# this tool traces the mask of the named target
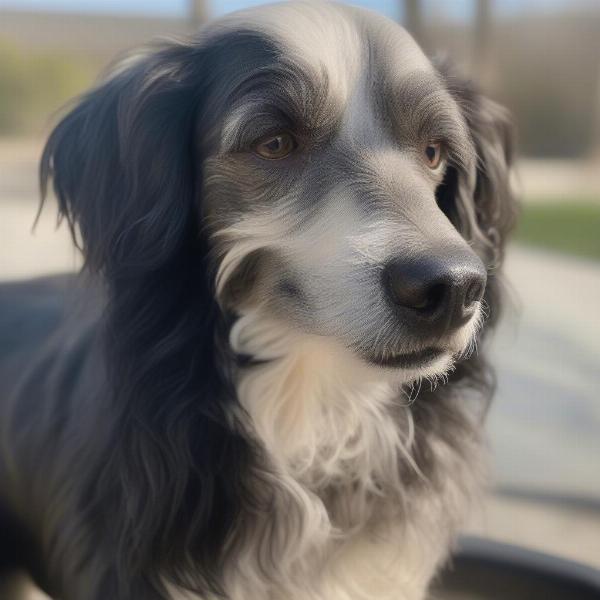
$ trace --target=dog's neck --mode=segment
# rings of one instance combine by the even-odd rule
[[[382,374],[363,365],[347,351],[324,337],[307,335],[257,312],[250,312],[241,317],[232,328],[230,342],[235,351],[250,356],[260,363],[240,370],[237,388],[240,403],[250,417],[255,434],[277,466],[305,485],[316,491],[331,486],[349,483],[364,490],[377,488],[383,482],[399,485],[400,461],[404,459],[409,466],[416,467],[411,455],[413,439],[412,415],[408,403],[398,385]]]
[[[253,597],[301,599],[309,598],[354,599],[421,598],[436,567],[444,557],[450,541],[469,506],[469,500],[476,485],[478,442],[468,416],[454,398],[440,395],[417,411],[402,393],[398,377],[362,363],[347,350],[327,338],[309,335],[257,311],[244,313],[231,328],[230,343],[234,352],[252,359],[246,366],[240,366],[235,378],[240,412],[232,415],[233,422],[264,449],[256,474],[256,493],[261,502],[248,508],[250,514],[238,522],[242,530],[232,532],[231,544],[236,557],[224,577],[228,597],[236,600],[248,597],[248,590],[253,589]],[[273,571],[262,569],[273,561]]]

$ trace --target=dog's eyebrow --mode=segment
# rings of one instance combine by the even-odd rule
[[[305,136],[320,137],[333,129],[341,116],[343,111],[328,94],[328,80],[325,73],[302,69],[283,63],[264,67],[248,74],[244,81],[233,90],[228,104],[230,108],[224,113],[221,146],[222,151],[236,147],[243,143],[262,135],[266,135],[278,127],[290,128]]]
[[[273,106],[266,105],[264,97],[258,95],[254,97],[248,97],[231,108],[224,116],[223,126],[221,138],[221,151],[226,152],[239,147],[273,131],[280,127],[284,128],[289,126],[289,121],[286,117],[284,112],[275,110]]]
[[[468,129],[457,103],[436,75],[432,73],[414,72],[400,81],[388,82],[383,86],[385,91],[378,103],[390,117],[395,129],[399,130],[404,138],[421,142],[434,139],[446,142],[455,161],[464,166],[472,159],[473,150]]]

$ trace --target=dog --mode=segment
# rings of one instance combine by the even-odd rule
[[[81,274],[2,284],[0,295],[1,364],[0,369],[0,514],[4,566],[24,565],[49,596],[63,600],[214,600],[416,600],[424,598],[484,480],[482,422],[493,388],[493,373],[477,346],[497,319],[501,302],[499,266],[516,210],[511,190],[512,128],[507,112],[442,66],[433,64],[401,26],[375,13],[342,5],[309,1],[269,5],[225,16],[186,41],[167,40],[119,63],[100,85],[80,98],[51,133],[41,160],[42,192],[52,183],[60,210],[85,258]]]

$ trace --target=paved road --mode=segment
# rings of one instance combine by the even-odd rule
[[[600,264],[537,251],[513,248],[509,254],[506,269],[511,284],[515,307],[506,317],[493,348],[499,367],[499,390],[489,421],[499,480],[506,485],[524,485],[568,491],[573,494],[592,495],[600,500],[600,313]]]
[[[490,500],[483,518],[473,525],[474,530],[508,541],[520,542],[600,565],[600,374],[600,264],[537,251],[514,247],[509,251],[506,270],[512,302],[492,346],[499,372],[499,389],[488,421],[496,482],[505,490],[518,488],[595,500],[596,508],[583,501],[569,507],[537,504],[514,496],[499,496]],[[54,205],[48,204],[34,236],[29,233],[36,209],[35,152],[26,144],[2,148],[0,143],[0,279],[76,269],[79,261],[64,227],[56,231]]]
[[[496,482],[507,494],[490,497],[482,514],[476,515],[470,528],[471,532],[561,555],[600,567],[600,314],[600,264],[522,248],[512,248],[508,255],[506,273],[511,285],[512,309],[508,311],[491,347],[498,370],[498,390],[491,410],[488,426]]]

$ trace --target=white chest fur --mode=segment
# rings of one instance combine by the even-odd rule
[[[228,569],[226,586],[232,600],[270,599],[275,600],[416,600],[423,597],[429,580],[446,555],[477,479],[467,456],[477,456],[478,452],[456,452],[441,439],[426,440],[436,470],[447,473],[433,484],[419,468],[413,454],[416,436],[411,407],[400,391],[398,378],[362,364],[349,353],[324,339],[300,334],[274,321],[251,314],[241,318],[232,330],[231,343],[235,350],[269,362],[241,371],[237,391],[248,427],[263,448],[269,464],[261,482],[269,510],[248,515],[250,534],[246,531],[246,543]],[[458,443],[476,443],[475,439]]]

